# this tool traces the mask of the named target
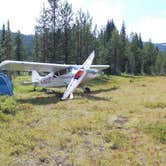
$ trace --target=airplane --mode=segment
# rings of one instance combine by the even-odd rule
[[[22,61],[18,61],[6,60],[0,63],[0,70],[5,71],[31,71],[32,73],[32,82],[31,82],[34,87],[39,86],[46,88],[61,87],[65,86],[66,87],[67,87],[62,97],[61,96],[61,100],[64,100],[68,98],[71,99],[73,98],[73,91],[79,86],[83,86],[87,80],[94,79],[95,77],[105,69],[109,67],[109,65],[92,65],[93,60],[95,56],[95,52],[93,51],[82,65],[64,64],[43,63],[35,62]],[[50,73],[45,76],[41,76],[39,73],[42,72],[48,72]],[[87,86],[83,89],[87,92],[90,92],[90,90]]]

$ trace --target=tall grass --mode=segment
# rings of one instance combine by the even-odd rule
[[[19,110],[18,104],[17,103],[14,97],[8,96],[0,96],[0,120],[3,120],[4,121],[9,119],[10,115],[15,115]]]
[[[165,165],[166,158],[165,153],[166,146],[165,142],[166,118],[166,112],[165,102],[166,94],[165,77],[140,77],[127,75],[121,76],[105,76],[105,75],[94,80],[88,84],[92,90],[92,94],[83,94],[82,90],[78,89],[75,91],[73,100],[60,101],[58,96],[64,92],[65,88],[53,89],[57,92],[54,94],[48,94],[40,88],[33,92],[33,86],[24,86],[17,84],[21,81],[30,77],[16,77],[14,81],[15,87],[15,97],[0,97],[0,165],[30,165],[34,166],[39,165],[77,165],[81,166],[126,165]]]

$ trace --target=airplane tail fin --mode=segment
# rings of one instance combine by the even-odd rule
[[[40,79],[41,78],[38,72],[34,70],[33,72],[32,70],[32,83],[38,82]]]

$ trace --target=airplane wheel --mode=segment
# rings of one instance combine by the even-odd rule
[[[91,91],[91,89],[87,87],[84,89],[84,93],[90,93]]]

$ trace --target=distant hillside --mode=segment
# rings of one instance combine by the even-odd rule
[[[163,52],[165,52],[166,50],[166,43],[157,43],[153,44],[157,47],[158,47],[159,50]]]

